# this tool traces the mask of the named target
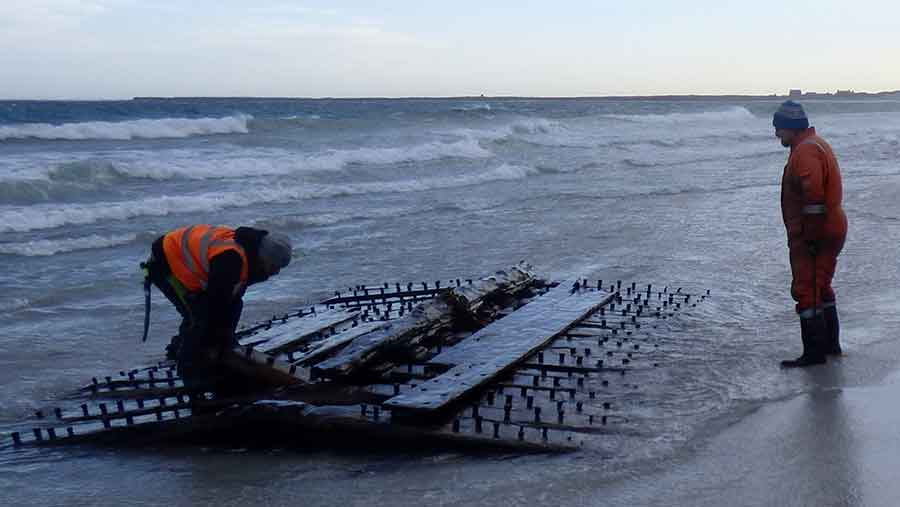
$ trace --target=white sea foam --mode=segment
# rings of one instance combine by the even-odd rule
[[[217,118],[179,118],[145,119],[116,122],[95,121],[91,122],[68,123],[57,125],[43,123],[0,126],[0,140],[17,139],[75,140],[99,139],[124,140],[140,138],[182,138],[199,135],[226,134],[240,133],[245,134],[249,132],[248,125],[253,116],[240,114],[239,115]]]
[[[30,304],[29,300],[25,298],[13,298],[8,300],[0,300],[0,312],[9,312],[19,310],[26,307]]]
[[[379,165],[436,160],[443,158],[488,158],[494,154],[481,146],[476,139],[469,137],[453,142],[429,142],[412,146],[372,148],[358,148],[350,150],[331,150],[325,153],[307,156],[303,164],[308,168],[319,170],[330,170],[339,169],[352,165],[363,165],[370,164]]]
[[[490,111],[493,109],[489,103],[471,103],[457,106],[452,109],[455,111],[461,112],[482,111]]]
[[[123,220],[145,216],[163,216],[187,213],[204,213],[235,207],[246,207],[261,203],[281,203],[301,201],[307,199],[354,195],[400,192],[415,192],[435,189],[463,187],[495,181],[522,179],[540,172],[532,167],[504,164],[483,172],[444,177],[381,182],[340,184],[301,184],[296,186],[250,187],[238,192],[213,192],[191,195],[154,197],[135,201],[103,202],[88,204],[43,204],[27,206],[0,206],[0,232],[22,232],[60,227],[70,225],[80,225],[115,220]]]
[[[648,141],[630,145],[625,149],[619,149],[614,152],[625,165],[637,167],[658,167],[673,166],[696,163],[720,161],[724,165],[740,159],[761,158],[781,153],[780,147],[768,141],[724,144],[726,143],[706,145],[698,142],[687,144],[679,143],[670,147],[665,148],[660,144]]]
[[[278,119],[285,120],[320,120],[322,116],[315,114],[308,115],[290,115],[281,117]]]
[[[123,150],[71,156],[69,160],[39,156],[32,160],[21,157],[13,163],[0,162],[0,183],[8,181],[74,181],[80,184],[105,183],[120,178],[143,178],[161,181],[176,179],[190,179],[194,180],[286,175],[320,171],[338,171],[354,165],[381,165],[422,162],[447,158],[479,159],[493,157],[493,153],[479,145],[479,140],[469,137],[457,141],[443,142],[433,141],[411,146],[389,147],[371,147],[341,150],[329,150],[316,153],[304,153],[278,148],[261,148],[239,149],[229,146],[198,151],[193,149],[147,150]]]
[[[567,130],[565,126],[560,122],[538,117],[536,118],[527,117],[520,118],[499,127],[482,129],[468,128],[461,128],[450,130],[450,134],[465,138],[470,138],[488,141],[497,141],[503,139],[520,136],[525,137],[537,135],[558,134],[566,134]]]
[[[250,226],[256,226],[266,229],[281,229],[326,226],[358,220],[368,220],[384,218],[391,218],[418,212],[418,208],[408,207],[389,207],[383,208],[360,210],[356,212],[340,213],[335,212],[300,216],[291,215],[287,216],[269,217],[251,223]]]
[[[613,115],[602,115],[605,117],[641,123],[662,124],[684,123],[697,122],[729,122],[753,120],[758,120],[746,107],[734,106],[723,110],[688,113],[651,114]]]
[[[281,229],[311,227],[332,225],[351,220],[355,218],[366,218],[362,215],[358,215],[347,213],[327,213],[325,214],[302,216],[288,216],[268,218],[250,223],[249,226],[259,227],[266,229]]]
[[[47,256],[80,250],[104,248],[129,243],[136,240],[137,235],[133,234],[125,234],[127,235],[107,236],[92,235],[83,237],[48,240],[38,240],[21,243],[12,243],[0,244],[0,254],[8,254],[26,256]]]
[[[452,142],[429,142],[412,146],[365,148],[341,150],[330,150],[318,153],[302,153],[276,148],[269,149],[261,148],[235,152],[232,147],[225,152],[206,153],[201,157],[193,150],[174,150],[150,153],[138,152],[118,156],[120,161],[116,166],[117,171],[131,177],[163,180],[179,178],[192,179],[215,179],[275,175],[286,175],[320,171],[338,171],[354,165],[383,165],[429,161],[447,158],[467,158],[472,159],[493,157],[493,153],[481,147],[477,140],[470,138]]]

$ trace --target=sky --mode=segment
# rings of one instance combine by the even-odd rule
[[[900,89],[900,37],[895,32],[900,16],[900,2],[863,0],[652,1],[408,0],[385,1],[155,0],[0,0],[0,99],[112,99],[145,96],[379,97],[484,95],[573,96],[692,94],[784,94],[791,88],[822,92],[846,89],[871,92]]]

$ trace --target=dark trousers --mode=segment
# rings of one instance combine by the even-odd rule
[[[186,290],[174,277],[165,262],[161,262],[154,251],[147,263],[151,283],[159,289],[174,306],[182,318],[178,333],[167,348],[168,356],[176,358],[178,371],[187,388],[206,389],[213,389],[221,374],[217,365],[219,356],[224,349],[233,345],[232,338],[242,312],[243,304],[241,299],[237,298],[228,310],[227,315],[217,317],[227,319],[229,323],[227,328],[230,332],[225,337],[221,333],[213,333],[209,320],[208,300],[205,293],[193,293]]]

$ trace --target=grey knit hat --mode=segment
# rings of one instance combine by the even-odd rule
[[[809,121],[803,108],[799,103],[789,100],[781,104],[774,114],[773,121],[773,126],[777,128],[801,130],[809,127]]]
[[[292,255],[292,249],[291,240],[286,235],[275,232],[270,232],[260,239],[258,254],[259,258],[272,265],[282,268],[286,267],[290,262]]]

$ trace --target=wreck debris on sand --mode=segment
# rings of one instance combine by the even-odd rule
[[[548,452],[574,450],[609,433],[628,430],[629,415],[617,401],[617,390],[639,388],[623,380],[638,375],[651,375],[661,356],[652,332],[658,323],[704,302],[710,293],[694,294],[627,285],[573,280],[551,283],[536,276],[528,264],[522,263],[479,280],[355,287],[312,307],[276,317],[238,332],[236,345],[222,362],[241,388],[231,392],[202,395],[187,392],[170,361],[94,379],[77,396],[83,404],[38,411],[25,429],[10,433],[8,442],[15,446],[92,442],[123,444],[221,440],[311,443],[426,444]]]

